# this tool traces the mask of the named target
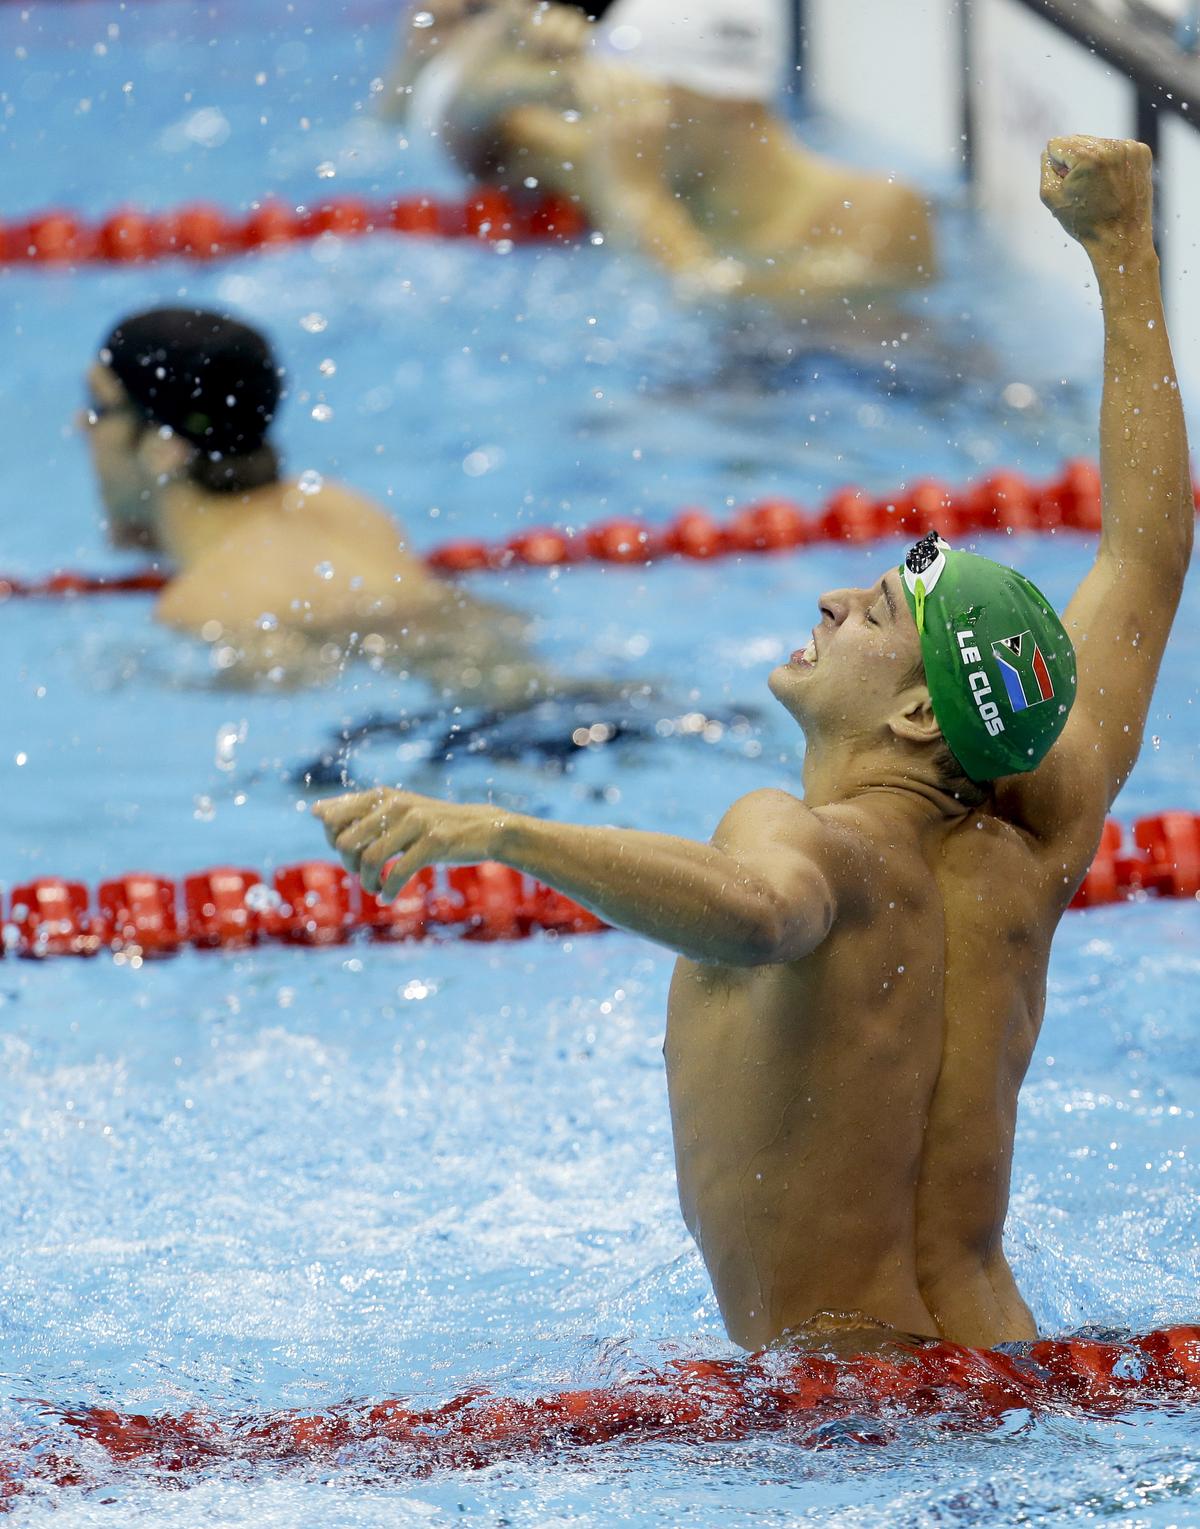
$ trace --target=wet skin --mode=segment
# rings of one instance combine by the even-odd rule
[[[588,27],[577,13],[556,7],[544,15],[519,3],[497,6],[472,20],[448,17],[438,42],[457,62],[461,77],[438,136],[469,175],[514,186],[533,184],[573,200],[605,235],[639,250],[682,280],[693,297],[741,295],[794,315],[844,310],[845,301],[922,284],[934,276],[936,259],[928,208],[917,192],[888,175],[859,172],[811,154],[769,104],[716,98],[644,78],[635,71],[598,58],[586,47]],[[414,34],[414,63],[429,47],[423,34]],[[412,65],[398,77],[409,83]]]
[[[1165,326],[1151,229],[1150,153],[1139,144],[1082,137],[1052,141],[1042,167],[1042,198],[1090,258],[1105,309],[1105,379],[1100,421],[1103,525],[1095,562],[1063,615],[1079,662],[1075,704],[1058,742],[1034,771],[955,793],[937,761],[943,746],[919,669],[920,643],[894,567],[873,587],[823,595],[813,642],[771,675],[772,692],[805,730],[804,797],[759,791],[734,804],[707,846],[655,833],[581,827],[387,790],[334,798],[316,807],[330,840],[368,888],[392,896],[424,865],[497,859],[552,884],[609,920],[677,951],[665,1046],[681,1207],[706,1263],[730,1336],[751,1348],[797,1333],[877,1347],[880,1336],[829,1314],[858,1314],[895,1329],[983,1346],[1033,1336],[1034,1326],[1002,1248],[1018,1094],[1042,1021],[1051,938],[1097,847],[1106,812],[1132,769],[1191,553],[1195,522],[1186,436]]]
[[[351,651],[417,673],[454,698],[512,705],[555,690],[557,681],[533,656],[526,641],[526,624],[516,612],[474,598],[431,573],[406,546],[403,528],[381,508],[340,484],[325,483],[308,493],[295,481],[279,481],[239,494],[208,493],[187,480],[182,470],[188,451],[182,440],[161,440],[156,426],[146,430],[118,378],[99,362],[86,375],[89,406],[81,417],[112,539],[118,546],[136,546],[163,554],[174,572],[154,611],[160,623],[223,647],[226,680],[247,680],[266,674],[296,682],[335,678]]]

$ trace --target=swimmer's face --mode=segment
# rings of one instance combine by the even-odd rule
[[[147,471],[138,447],[144,428],[143,421],[114,372],[98,361],[88,371],[86,381],[88,404],[79,417],[86,437],[105,512],[106,528],[113,546],[155,549],[158,545],[155,507],[157,482]]]
[[[770,690],[808,734],[862,738],[884,735],[901,699],[912,688],[907,682],[921,660],[919,636],[896,569],[891,567],[873,586],[829,591],[818,599],[820,618],[809,640],[795,651],[788,662],[775,668],[770,677]]]

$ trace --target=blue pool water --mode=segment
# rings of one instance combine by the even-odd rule
[[[36,1401],[227,1415],[399,1394],[436,1402],[477,1381],[514,1393],[615,1381],[667,1358],[732,1353],[676,1207],[660,1050],[670,957],[630,936],[184,956],[157,964],[0,963],[0,1439],[47,1426]],[[797,355],[678,312],[657,277],[601,249],[514,251],[390,239],[301,247],[211,268],[166,264],[141,272],[8,272],[0,282],[10,392],[4,413],[2,571],[120,565],[103,547],[82,447],[69,428],[86,359],[109,323],[127,308],[179,296],[236,305],[270,329],[293,378],[281,432],[291,469],[341,475],[395,507],[417,545],[635,509],[660,520],[686,502],[718,508],[774,491],[812,502],[847,480],[887,489],[920,474],[961,481],[999,462],[1039,474],[1094,444],[1096,333],[1069,293],[1045,292],[1012,270],[941,186],[948,277],[926,304],[938,331],[887,357],[835,358],[820,335]],[[81,1489],[32,1484],[11,1510],[13,1523],[200,1525],[842,1523],[854,1526],[1104,1520],[1165,1526],[1196,1521],[1197,1415],[1156,1409],[1115,1421],[1023,1420],[968,1438],[913,1422],[883,1449],[843,1443],[817,1454],[771,1438],[716,1445],[618,1447],[419,1478],[383,1473],[366,1450],[305,1470],[214,1468],[176,1492],[94,1455]],[[200,195],[237,207],[270,189],[299,201],[332,190],[451,189],[445,171],[359,110],[384,63],[390,6],[81,4],[0,8],[0,54],[14,66],[0,153],[0,205],[8,214],[58,202],[96,214],[129,197],[153,207]],[[140,599],[3,607],[0,877],[185,870],[230,861],[266,868],[322,851],[294,776],[345,722],[430,704],[420,689],[356,667],[334,687],[300,695],[222,690],[190,646],[156,630]],[[1017,1274],[1044,1331],[1141,1327],[1199,1318],[1196,907],[1160,902],[1069,916],[1055,948],[1044,1037],[1022,1103],[1008,1239]],[[797,736],[765,692],[766,672],[809,628],[820,589],[872,579],[896,550],[820,548],[786,559],[510,576],[485,588],[535,613],[542,649],[570,672],[650,676],[664,685],[664,716],[695,708],[746,719],[709,738],[661,737],[584,752],[564,773],[481,754],[446,764],[378,738],[355,757],[358,775],[476,799],[488,791],[531,812],[704,835],[739,791],[797,780]],[[1196,804],[1199,589],[1191,583],[1122,815]],[[1085,540],[1028,537],[1003,548],[1061,604],[1089,561]],[[1020,410],[1004,397],[1014,381],[1034,391]]]

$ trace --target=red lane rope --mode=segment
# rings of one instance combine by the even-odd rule
[[[496,940],[520,939],[538,931],[580,935],[608,927],[569,898],[496,862],[422,870],[390,904],[382,904],[335,862],[309,861],[283,867],[268,881],[255,871],[226,866],[188,875],[180,882],[149,873],[133,873],[101,882],[94,896],[83,882],[45,876],[12,888],[7,901],[6,946],[22,956],[94,955],[103,950],[140,956],[166,955],[181,948],[242,948],[265,940],[310,946],[340,943],[361,931],[383,940],[417,940],[441,928],[468,938]]]
[[[51,597],[71,597],[83,594],[159,593],[169,582],[170,576],[158,569],[151,567],[127,575],[85,574],[61,571],[31,580],[0,576],[0,602],[14,598]]]
[[[478,940],[513,940],[541,931],[571,934],[599,932],[608,926],[569,898],[496,862],[421,871],[389,906],[379,902],[338,864],[313,860],[280,868],[269,882],[255,871],[225,866],[191,874],[179,882],[149,873],[133,873],[101,882],[94,896],[84,883],[47,876],[13,887],[6,902],[5,947],[24,957],[87,956],[106,950],[126,958],[165,955],[183,948],[243,948],[266,940],[312,947],[343,942],[359,931],[384,940],[417,940],[439,930]],[[1099,850],[1071,906],[1092,907],[1143,896],[1200,898],[1200,813],[1172,811],[1137,820],[1130,845],[1117,821],[1107,821]]]
[[[93,223],[67,210],[51,209],[18,222],[0,223],[0,265],[75,265],[94,262],[129,264],[174,257],[201,260],[225,258],[272,246],[311,240],[326,234],[351,238],[382,231],[437,238],[473,238],[511,242],[575,241],[585,231],[586,223],[573,203],[559,198],[513,198],[498,190],[483,187],[458,200],[419,195],[373,203],[354,195],[329,199],[313,206],[292,207],[275,200],[264,200],[245,215],[234,215],[208,204],[191,204],[156,215],[125,207]]]
[[[959,489],[933,479],[921,479],[889,495],[872,496],[858,487],[841,487],[817,511],[808,511],[789,499],[773,498],[746,505],[725,522],[700,509],[683,509],[667,526],[654,526],[633,518],[613,519],[576,530],[550,528],[525,531],[503,542],[460,540],[435,549],[426,557],[430,567],[446,572],[500,571],[516,565],[553,566],[583,562],[646,565],[674,555],[703,560],[723,557],[786,552],[815,543],[868,544],[894,536],[917,537],[935,529],[951,540],[973,533],[1002,532],[1099,531],[1101,523],[1100,475],[1094,462],[1070,460],[1053,480],[1039,484],[1014,471],[999,472]]]
[[[766,1353],[739,1360],[678,1361],[623,1385],[517,1398],[478,1388],[434,1408],[416,1408],[400,1400],[340,1406],[312,1416],[287,1410],[223,1419],[202,1413],[131,1415],[96,1407],[44,1409],[118,1465],[137,1465],[168,1476],[224,1463],[288,1464],[331,1460],[359,1443],[369,1443],[371,1469],[477,1469],[504,1460],[611,1442],[711,1442],[782,1433],[797,1444],[820,1448],[842,1437],[880,1446],[896,1438],[895,1423],[924,1417],[954,1431],[987,1431],[1013,1411],[1111,1419],[1152,1402],[1185,1407],[1200,1401],[1200,1327],[1178,1325],[1119,1343],[1066,1339],[1038,1341],[1018,1354],[974,1349],[937,1341],[895,1357],[867,1356],[836,1360],[810,1353]],[[95,1470],[64,1451],[63,1434],[11,1440],[0,1464],[0,1496],[20,1494],[26,1481],[87,1484]]]
[[[819,542],[862,545],[895,536],[915,538],[934,528],[951,540],[975,533],[1097,532],[1101,523],[1100,473],[1094,463],[1079,460],[1068,462],[1056,477],[1040,484],[1013,472],[999,472],[959,490],[927,478],[894,494],[873,497],[852,486],[837,490],[820,510],[809,512],[787,499],[769,499],[746,505],[723,523],[700,509],[685,509],[664,527],[629,518],[611,519],[581,528],[545,528],[524,531],[504,541],[458,540],[436,547],[424,556],[432,571],[449,574],[591,563],[646,566],[675,555],[699,560],[787,552]],[[168,575],[153,567],[123,576],[60,571],[32,580],[0,575],[0,600],[22,597],[54,597],[160,591],[169,581]]]

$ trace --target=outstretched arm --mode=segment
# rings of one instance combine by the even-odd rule
[[[730,809],[709,846],[664,834],[553,823],[478,805],[450,804],[398,790],[376,790],[318,802],[314,809],[348,869],[360,874],[365,888],[391,898],[421,869],[434,863],[465,864],[487,859],[500,861],[554,886],[611,922],[665,945],[694,960],[744,966],[792,961],[810,953],[829,932],[835,913],[833,893],[819,862],[821,828],[815,817],[783,792],[754,792]],[[753,868],[738,847],[749,834],[756,842]]]
[[[1136,762],[1156,676],[1181,595],[1192,548],[1195,517],[1185,425],[1166,327],[1151,220],[1152,191],[1150,150],[1136,142],[1073,137],[1051,140],[1042,165],[1042,199],[1066,230],[1083,245],[1095,272],[1104,314],[1104,378],[1100,425],[1102,527],[1096,560],[1064,613],[1064,623],[1077,649],[1078,695],[1064,735],[1047,760],[1051,777],[1056,756],[1069,769],[1087,769],[1109,806]],[[1038,792],[1041,769],[1028,778],[1031,793]]]

